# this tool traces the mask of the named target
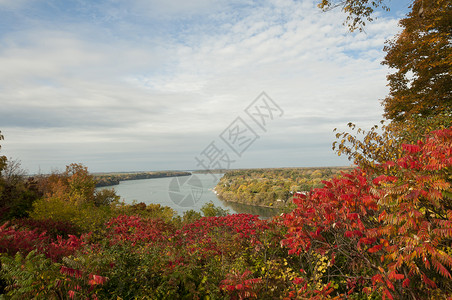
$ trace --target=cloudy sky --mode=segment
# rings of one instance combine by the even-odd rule
[[[213,159],[227,155],[230,168],[318,166],[348,165],[349,161],[335,155],[331,148],[334,128],[344,129],[348,122],[356,122],[361,128],[367,128],[381,120],[383,111],[379,101],[387,94],[386,79],[389,70],[380,64],[384,56],[382,49],[385,41],[399,31],[397,22],[407,11],[407,1],[393,0],[391,13],[381,13],[379,19],[365,28],[366,33],[350,33],[342,24],[345,17],[338,9],[323,14],[311,0],[128,0],[67,0],[0,0],[0,130],[5,137],[0,154],[19,160],[30,173],[48,172],[74,162],[83,163],[93,172],[114,171],[188,169],[202,169],[195,158]],[[258,137],[238,156],[220,135],[238,118]],[[263,129],[244,111],[264,91],[272,100],[267,102],[283,111],[269,117]]]

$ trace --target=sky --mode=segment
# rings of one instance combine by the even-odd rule
[[[366,25],[365,32],[348,32],[343,23],[345,16],[339,9],[321,13],[313,0],[164,0],[102,0],[98,1],[72,0],[0,0],[0,130],[5,139],[1,143],[0,154],[22,162],[22,167],[31,174],[63,170],[69,163],[83,163],[91,172],[104,172],[202,169],[206,167],[243,168],[339,166],[351,165],[346,158],[337,156],[331,147],[335,139],[334,127],[345,131],[347,122],[353,122],[362,128],[369,128],[381,120],[383,111],[380,102],[388,92],[386,75],[391,71],[381,64],[385,41],[399,32],[398,21],[408,10],[407,0],[390,1],[391,13],[378,12],[376,21]]]

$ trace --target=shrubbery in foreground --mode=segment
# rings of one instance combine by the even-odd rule
[[[83,227],[78,219],[64,218],[62,213],[55,219],[25,219],[3,224],[0,228],[1,290],[6,298],[71,299],[268,299],[282,298],[287,299],[436,299],[452,297],[452,203],[451,198],[452,128],[432,132],[424,139],[414,144],[402,144],[399,157],[368,169],[357,168],[351,172],[324,182],[325,186],[311,191],[308,195],[298,194],[294,201],[298,207],[292,212],[270,220],[259,220],[256,216],[240,214],[226,215],[210,206],[203,210],[208,214],[217,213],[222,216],[201,217],[193,213],[185,218],[170,218],[163,208],[143,205],[123,206],[113,203],[104,208],[93,205],[90,209],[105,217],[102,225],[93,224]],[[60,195],[60,200],[74,194],[68,189]],[[165,219],[156,217],[160,212]]]

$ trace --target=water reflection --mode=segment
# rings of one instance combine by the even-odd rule
[[[248,214],[259,215],[261,218],[266,219],[271,218],[280,214],[280,213],[279,209],[248,205],[240,203],[232,202],[225,201],[220,198],[219,198],[224,205],[225,206],[231,210],[232,210],[231,213],[243,213]]]

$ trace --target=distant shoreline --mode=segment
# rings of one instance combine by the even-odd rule
[[[271,206],[261,205],[246,203],[241,202],[237,201],[226,200],[221,198],[217,195],[219,199],[225,202],[235,203],[244,205],[249,206],[255,207],[259,207],[273,209],[280,209],[284,207],[279,207]]]
[[[110,174],[94,175],[96,182],[97,180],[96,187],[105,187],[118,185],[122,181],[134,180],[162,178],[184,176],[189,176],[193,174],[191,172],[173,171],[159,171],[155,172],[150,172],[130,173]]]

